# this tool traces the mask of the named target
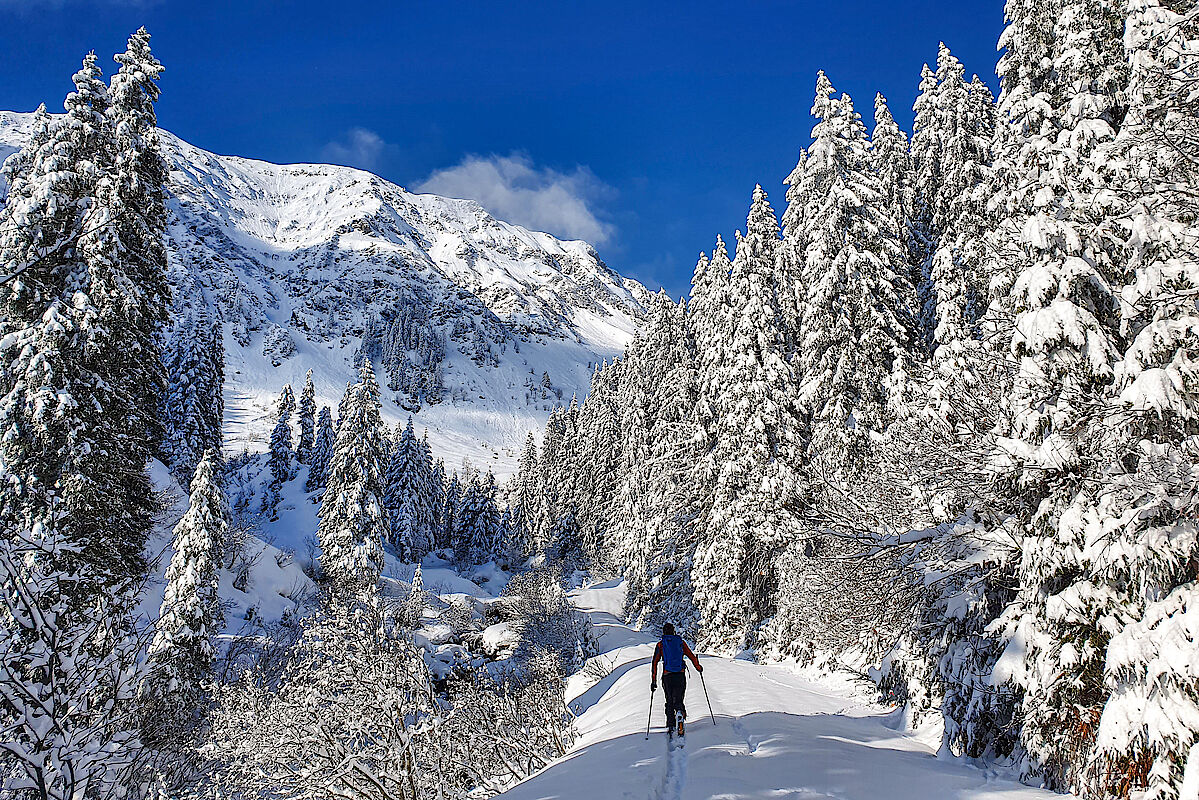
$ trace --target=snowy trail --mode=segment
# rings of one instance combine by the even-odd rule
[[[934,747],[888,726],[894,715],[859,699],[834,684],[809,681],[785,669],[701,654],[717,725],[712,725],[698,676],[690,674],[687,698],[689,721],[685,748],[671,749],[666,737],[661,693],[654,695],[652,738],[645,740],[646,716],[650,701],[649,670],[653,639],[620,623],[624,584],[610,582],[572,593],[573,601],[591,616],[610,673],[598,682],[579,673],[568,684],[568,697],[579,716],[579,737],[574,748],[558,762],[500,796],[509,800],[950,800],[1027,800],[1064,797],[1020,784],[965,764],[935,757]]]

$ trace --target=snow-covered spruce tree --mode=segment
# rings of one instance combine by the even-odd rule
[[[296,402],[294,392],[289,382],[282,389],[276,403],[276,419],[288,422],[290,424],[292,414],[296,411]]]
[[[379,388],[369,359],[359,370],[359,382],[351,387],[349,397],[344,400],[345,415],[338,426],[336,445],[327,470],[327,484],[320,508],[317,534],[321,550],[321,565],[327,580],[329,596],[336,602],[347,602],[376,591],[383,564],[382,544],[388,534],[384,503],[386,455],[384,443],[384,427],[380,414]]]
[[[691,299],[688,308],[689,320],[696,344],[699,398],[696,410],[696,418],[703,435],[702,451],[705,455],[714,449],[717,435],[718,401],[721,390],[719,370],[723,351],[722,347],[725,334],[731,327],[731,306],[729,300],[729,278],[732,266],[723,238],[718,234],[710,259],[701,256],[693,275]],[[715,474],[703,473],[705,495],[710,496],[715,480]]]
[[[1093,446],[1100,440],[1096,410],[1112,380],[1118,333],[1117,305],[1112,286],[1119,258],[1096,224],[1103,205],[1091,201],[1102,188],[1090,160],[1099,146],[1114,139],[1124,113],[1116,97],[1124,82],[1119,17],[1107,3],[1063,0],[1043,5],[1008,4],[1009,25],[1001,41],[1008,49],[1000,63],[1002,83],[996,174],[1005,196],[996,235],[1013,237],[991,249],[1005,260],[994,272],[992,287],[1008,296],[992,306],[995,319],[1013,314],[1010,349],[1019,366],[1014,385],[1004,404],[994,462],[1002,495],[1007,498],[1021,546],[1018,597],[993,627],[1006,650],[996,663],[992,680],[1000,694],[1018,695],[1024,776],[1040,776],[1051,788],[1073,787],[1090,750],[1107,692],[1102,683],[1102,666],[1108,633],[1098,622],[1105,599],[1093,582],[1086,542],[1094,526],[1096,498],[1088,476],[1103,459]]]
[[[842,464],[841,470],[848,474],[866,463],[870,434],[882,431],[886,425],[887,387],[898,358],[908,352],[911,335],[904,322],[905,281],[900,272],[904,259],[889,209],[884,207],[880,182],[871,167],[864,127],[847,95],[834,101],[832,83],[820,72],[812,113],[817,119],[798,194],[810,204],[801,214],[805,221],[803,279],[806,295],[802,311],[799,371],[804,381],[803,403],[811,416],[813,447]]]
[[[6,512],[0,543],[0,697],[6,712],[0,716],[0,751],[5,757],[5,791],[42,800],[77,800],[84,797],[122,797],[142,783],[138,772],[144,752],[137,731],[139,711],[136,692],[143,675],[141,646],[125,624],[136,596],[130,585],[109,583],[106,592],[94,592],[91,579],[55,566],[74,561],[58,550],[68,546],[55,528],[39,523],[33,529],[14,524]],[[89,606],[80,607],[79,596],[93,596]]]
[[[610,533],[610,556],[629,578],[629,588],[632,595],[644,594],[645,562],[652,547],[650,540],[651,514],[647,496],[653,429],[656,418],[654,406],[654,389],[660,353],[644,334],[635,338],[626,349],[623,376],[618,401],[622,414],[620,425],[622,434],[621,461],[618,468],[615,523]],[[664,298],[660,295],[655,302],[660,304]],[[652,328],[654,323],[652,319],[647,327]]]
[[[433,501],[434,524],[432,533],[434,549],[441,549],[448,546],[448,537],[445,531],[445,520],[447,481],[445,465],[443,459],[437,459],[433,464],[431,476],[431,482],[434,494]]]
[[[468,565],[485,563],[499,555],[502,534],[496,498],[496,489],[493,474],[489,471],[484,474],[475,474],[463,494],[454,519],[453,546],[456,558],[461,564]]]
[[[181,485],[188,485],[200,459],[207,450],[220,448],[222,441],[224,362],[223,337],[219,321],[202,312],[198,315],[188,314],[173,330],[165,345],[163,358],[167,381],[162,408],[163,438],[160,448],[163,459]]]
[[[626,366],[625,360],[615,359],[610,363],[606,363],[592,375],[591,387],[581,412],[578,451],[580,480],[585,483],[588,500],[578,511],[577,520],[583,540],[583,548],[592,569],[604,572],[615,565],[612,535],[617,523],[616,517],[618,510],[616,498],[623,443],[620,427],[620,389]]]
[[[911,297],[893,202],[889,203],[866,140],[865,130],[848,97],[833,100],[831,84],[822,72],[817,81],[813,143],[792,177],[786,248],[801,254],[799,287],[804,291],[795,360],[803,389],[797,400],[804,413],[804,450],[797,459],[803,476],[801,505],[809,522],[787,540],[792,546],[779,549],[776,570],[787,573],[788,583],[806,588],[777,593],[777,611],[762,638],[775,654],[804,659],[837,654],[852,648],[877,648],[877,620],[863,624],[862,600],[881,576],[863,569],[845,570],[860,547],[817,522],[845,504],[845,497],[859,494],[875,463],[874,449],[891,421],[911,369],[910,316],[906,299]]]
[[[431,468],[426,451],[417,437],[410,417],[405,428],[398,431],[386,477],[385,504],[390,516],[390,542],[404,560],[418,561],[433,549],[434,501]]]
[[[565,411],[561,406],[556,406],[551,412],[542,441],[539,466],[541,497],[536,533],[535,546],[538,550],[543,549],[550,531],[562,512],[562,498],[564,486],[567,482],[564,464],[566,441],[569,434]]]
[[[902,251],[909,254],[916,245],[911,216],[914,192],[912,187],[913,173],[908,138],[895,121],[882,93],[876,95],[874,112],[875,124],[869,143],[873,169],[879,181],[881,196],[878,203],[879,213],[888,217],[899,239]],[[917,289],[920,283],[911,281],[911,274],[904,264],[895,264],[895,270],[900,279],[896,288],[904,293],[899,313],[905,316],[905,324],[911,331],[917,327]],[[915,334],[911,346],[918,351],[923,343]]]
[[[6,472],[18,478],[6,486],[3,506],[16,525],[28,530],[51,518],[67,545],[58,552],[101,582],[142,575],[145,565],[143,551],[153,506],[145,465],[154,444],[145,408],[137,405],[145,387],[133,388],[139,378],[156,387],[161,383],[157,350],[147,364],[131,364],[125,355],[128,344],[152,347],[161,313],[157,277],[143,265],[131,266],[120,236],[115,200],[117,145],[109,115],[109,98],[93,54],[74,77],[76,89],[65,101],[66,116],[49,124],[33,138],[35,150],[15,160],[8,176],[11,188],[0,226],[0,258],[14,278],[0,287],[0,339],[6,365],[0,415],[5,432],[0,452]]]
[[[309,472],[305,486],[305,492],[315,492],[325,488],[328,465],[336,445],[336,432],[333,424],[331,411],[328,406],[322,406],[316,425],[314,440],[309,461]]]
[[[966,367],[962,352],[974,339],[974,325],[980,308],[986,305],[979,293],[986,291],[980,276],[982,253],[979,248],[985,204],[981,196],[989,160],[989,147],[994,128],[989,93],[981,82],[966,83],[962,63],[941,43],[937,64],[934,114],[931,123],[936,126],[939,168],[939,181],[932,196],[930,225],[934,246],[929,263],[929,273],[933,284],[934,322],[932,345],[937,364],[951,375]]]
[[[1193,45],[1199,38],[1195,17],[1176,14],[1155,0],[1132,0],[1126,4],[1125,51],[1128,59],[1127,116],[1113,144],[1098,150],[1096,160],[1120,188],[1111,234],[1124,242],[1131,276],[1122,293],[1126,347],[1116,367],[1116,410],[1111,420],[1119,435],[1118,463],[1123,466],[1100,505],[1105,534],[1092,542],[1093,566],[1100,582],[1116,593],[1108,617],[1128,622],[1110,642],[1104,670],[1111,695],[1102,712],[1084,787],[1094,796],[1177,798],[1183,795],[1184,772],[1198,768],[1194,749],[1199,738],[1199,674],[1190,655],[1197,637],[1199,534],[1195,523],[1199,481],[1199,427],[1199,377],[1194,368],[1197,346],[1192,333],[1199,320],[1192,298],[1199,289],[1199,264],[1194,253],[1196,204],[1189,190],[1199,179],[1199,107],[1193,89],[1199,58]]]
[[[530,431],[527,436],[518,464],[517,472],[508,488],[510,529],[517,550],[513,555],[531,555],[532,531],[536,523],[536,510],[538,506],[538,455],[535,435]]]
[[[651,467],[647,479],[644,502],[648,511],[646,553],[640,562],[644,571],[639,592],[632,592],[632,575],[625,614],[641,625],[657,626],[669,620],[681,630],[692,632],[699,627],[689,578],[697,541],[697,522],[703,506],[696,471],[702,468],[698,447],[698,430],[694,411],[698,391],[695,361],[696,356],[685,307],[661,297],[646,335],[650,349],[657,352],[653,401],[655,420],[648,461]]]
[[[717,374],[705,376],[717,393],[707,398],[707,408],[714,413],[715,435],[712,450],[705,454],[715,479],[711,514],[700,540],[692,576],[695,603],[701,619],[701,642],[709,648],[732,652],[745,646],[755,626],[770,613],[773,576],[770,561],[774,551],[794,532],[798,477],[794,470],[802,449],[803,438],[797,409],[792,405],[800,387],[787,357],[789,344],[784,312],[786,287],[775,280],[775,254],[779,245],[778,222],[760,185],[754,192],[745,236],[740,238],[728,278],[728,328],[709,338],[724,355],[700,367],[714,367]]]
[[[933,220],[934,209],[937,201],[944,146],[937,97],[938,84],[935,71],[926,63],[922,68],[917,98],[913,106],[914,115],[910,151],[912,175],[912,196],[909,214],[910,224],[910,237],[907,242],[908,276],[916,290],[917,306],[914,310],[917,317],[917,332],[927,350],[931,348],[933,331],[935,327],[935,292],[930,271],[932,258],[938,242]]]
[[[455,532],[463,496],[463,487],[459,476],[455,471],[450,477],[446,485],[443,497],[440,519],[442,528],[438,538],[440,547],[444,549],[454,549],[456,540]]]
[[[315,391],[312,376],[312,369],[306,372],[305,382],[298,405],[298,417],[299,437],[296,449],[296,457],[299,463],[306,464],[310,463],[311,457],[311,451],[314,443],[316,414]]]
[[[171,745],[179,735],[196,729],[202,710],[203,693],[202,682],[210,673],[214,656],[213,638],[220,630],[222,615],[218,593],[218,571],[229,526],[229,510],[221,480],[223,467],[218,450],[209,449],[197,466],[191,485],[188,510],[176,525],[173,534],[173,554],[166,572],[167,585],[153,639],[148,651],[150,671],[141,690],[145,709],[143,731],[147,741],[156,746]]]
[[[111,227],[114,241],[101,245],[106,257],[89,267],[92,283],[91,294],[98,310],[97,326],[106,338],[94,345],[105,350],[106,379],[121,387],[122,407],[108,409],[122,423],[131,440],[141,443],[142,451],[132,455],[131,472],[140,476],[151,451],[148,446],[160,437],[157,419],[145,410],[159,408],[166,385],[159,349],[160,332],[167,320],[170,306],[170,287],[167,277],[166,229],[167,217],[165,202],[168,167],[160,152],[155,108],[160,92],[157,82],[164,68],[150,50],[150,35],[143,26],[128,38],[126,51],[113,56],[119,67],[110,82],[108,115],[115,147],[111,181],[101,181],[93,213]],[[148,486],[135,488],[138,493],[150,491]]]

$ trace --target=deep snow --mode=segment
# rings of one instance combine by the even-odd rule
[[[650,695],[649,663],[654,638],[622,625],[619,618],[625,585],[615,581],[571,593],[575,603],[593,619],[602,653],[594,659],[610,665],[612,671],[596,684],[582,672],[568,683],[568,700],[577,713],[580,735],[573,749],[556,763],[500,796],[509,800],[619,800],[649,798],[656,800],[834,800],[1027,800],[1064,796],[1024,786],[991,772],[935,754],[935,746],[896,729],[899,714],[856,697],[851,685],[831,679],[809,680],[786,668],[700,654],[717,724],[713,727],[698,676],[690,673],[687,697],[689,720],[685,748],[668,750],[661,693],[655,694],[651,738],[645,738]]]

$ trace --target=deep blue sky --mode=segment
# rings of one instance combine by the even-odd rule
[[[850,93],[869,124],[876,90],[885,93],[900,124],[909,129],[921,64],[934,61],[940,40],[994,87],[995,43],[1002,27],[1002,0],[847,0],[827,2],[451,2],[336,2],[0,0],[0,109],[31,110],[41,101],[57,111],[82,54],[95,48],[107,68],[128,33],[144,23],[165,66],[159,124],[206,150],[283,162],[335,160],[365,167],[412,189],[445,169],[430,187],[477,186],[497,212],[558,227],[556,234],[600,230],[600,253],[613,267],[678,296],[686,290],[697,252],[742,226],[754,183],[762,182],[781,214],[784,178],[809,139],[815,70],[824,68],[838,90]]]

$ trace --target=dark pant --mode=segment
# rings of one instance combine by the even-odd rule
[[[669,729],[673,729],[676,723],[676,713],[685,719],[686,715],[684,704],[684,698],[686,690],[686,676],[684,671],[678,672],[664,672],[662,678],[662,684],[665,696],[667,725]]]

